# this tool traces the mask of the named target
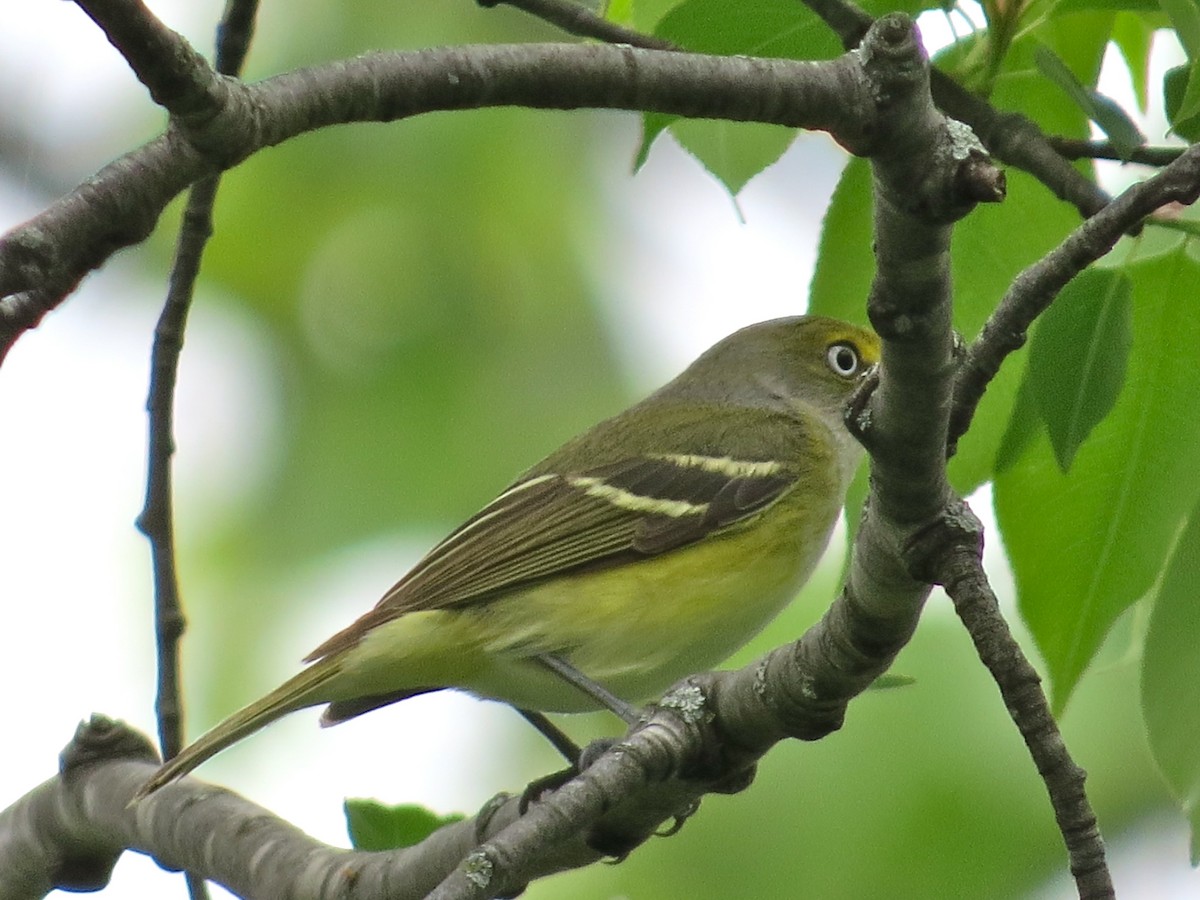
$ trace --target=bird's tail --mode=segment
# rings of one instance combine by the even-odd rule
[[[133,797],[134,802],[147,796],[168,783],[188,773],[214,755],[246,736],[289,713],[324,701],[328,698],[317,693],[319,688],[337,675],[341,668],[341,660],[335,656],[323,659],[305,669],[265,696],[231,715],[203,735],[158,769]]]

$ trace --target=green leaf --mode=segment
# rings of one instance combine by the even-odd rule
[[[604,4],[603,15],[607,20],[623,25],[632,27],[634,23],[634,0],[609,0]]]
[[[1018,461],[1034,439],[1044,432],[1044,425],[1038,411],[1028,378],[1023,378],[1006,429],[1000,442],[995,461],[995,472],[998,474],[1005,471]]]
[[[1062,15],[1087,11],[1106,11],[1111,12],[1128,11],[1141,13],[1156,12],[1160,9],[1158,0],[1063,0],[1054,6],[1053,14],[1056,18]]]
[[[1197,87],[1200,83],[1197,73],[1200,69],[1196,64],[1176,66],[1165,73],[1163,83],[1164,105],[1168,120],[1172,123],[1171,131],[1188,141],[1200,140],[1200,108],[1188,113],[1188,108],[1196,104]]]
[[[1091,118],[1091,98],[1084,87],[1057,54],[1045,46],[1038,46],[1034,52],[1034,59],[1039,71],[1064,91],[1081,110]]]
[[[1200,237],[1200,221],[1182,216],[1173,218],[1161,217],[1149,223],[1153,228],[1186,234],[1195,237]]]
[[[671,131],[682,147],[698,160],[706,169],[722,182],[731,196],[736,196],[752,178],[777,161],[796,138],[796,129],[763,123],[681,119],[671,124]]]
[[[366,851],[382,851],[414,846],[443,826],[463,820],[466,816],[458,814],[439,815],[419,805],[407,804],[393,806],[366,799],[347,798],[343,804],[349,835],[354,849]]]
[[[631,0],[632,14],[632,26],[642,31],[652,31],[665,15],[673,8],[679,4],[679,0]]]
[[[1196,61],[1200,54],[1200,6],[1193,0],[1159,0],[1162,9],[1168,17],[1189,60]]]
[[[1145,112],[1148,106],[1149,94],[1149,70],[1150,52],[1154,35],[1154,28],[1140,16],[1121,11],[1114,19],[1111,38],[1113,43],[1118,47],[1126,63],[1139,109]]]
[[[870,686],[869,690],[891,690],[897,688],[912,686],[917,683],[916,677],[900,674],[888,673],[875,679]]]
[[[848,551],[844,557],[839,582],[844,581],[852,558],[849,549],[853,547],[857,531],[861,524],[866,500],[869,493],[869,466],[865,460],[859,466],[848,488],[844,508],[846,526],[846,544]]]
[[[1176,116],[1180,122],[1188,122],[1200,115],[1200,60],[1196,60],[1191,66],[1186,88],[1177,111]]]
[[[657,138],[674,122],[680,117],[666,114],[649,112],[642,115],[642,138],[634,159],[633,168],[635,173],[640,170],[647,160],[652,147]]]
[[[1195,465],[1194,448],[1200,444],[1200,391],[1196,390],[1195,348],[1200,340],[1200,317],[1195,316],[1192,298],[1200,293],[1200,268],[1183,249],[1126,268],[1132,283],[1132,341],[1125,387],[1113,408],[1076,455],[1069,473],[1064,474],[1047,437],[1041,432],[1026,441],[1023,453],[995,476],[994,499],[998,521],[1014,571],[1022,613],[1050,671],[1055,709],[1061,711],[1116,618],[1154,585],[1182,519],[1200,497],[1200,470]]]
[[[1142,657],[1141,690],[1143,714],[1152,755],[1191,823],[1191,853],[1193,866],[1200,863],[1200,596],[1196,593],[1200,580],[1200,506],[1192,510],[1189,523],[1181,535],[1164,575],[1151,615]]]
[[[1038,323],[1031,345],[1026,377],[1047,430],[1061,470],[1067,472],[1080,445],[1111,410],[1123,385],[1130,345],[1132,283],[1124,272],[1111,269],[1088,269],[1070,282]]]
[[[666,13],[655,29],[655,35],[670,40],[689,51],[720,55],[744,55],[771,58],[803,59],[832,58],[841,53],[841,48],[823,23],[803,6],[789,0],[747,0],[733,5],[724,0],[686,0]]]
[[[834,58],[842,50],[823,22],[795,0],[752,0],[732,5],[724,0],[687,0],[666,13],[653,33],[693,52],[723,55],[744,55],[773,58],[806,59]],[[795,137],[795,130],[771,125],[704,120],[687,120],[659,114],[648,114],[643,117],[643,140],[636,156],[635,169],[645,163],[652,142],[669,127],[681,145],[700,161],[735,196],[752,177],[776,161]]]
[[[809,312],[866,324],[866,301],[875,269],[875,261],[872,252],[872,201],[870,164],[864,160],[856,158],[849,160],[835,189],[823,219],[818,253],[810,290]]]
[[[1085,114],[1101,128],[1108,137],[1122,160],[1128,161],[1135,149],[1145,143],[1145,138],[1132,120],[1117,103],[1104,95],[1082,84],[1060,58],[1047,47],[1038,47],[1035,51],[1035,59],[1038,69],[1049,79],[1059,86]]]

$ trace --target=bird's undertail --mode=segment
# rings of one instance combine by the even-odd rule
[[[228,717],[203,735],[158,769],[134,796],[134,803],[170,782],[188,773],[205,761],[227,747],[288,713],[322,702],[328,698],[317,693],[319,688],[337,675],[341,667],[338,657],[328,657],[310,666],[265,696]]]

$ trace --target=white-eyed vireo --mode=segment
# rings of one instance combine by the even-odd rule
[[[162,767],[142,790],[144,794],[189,771],[213,754],[288,712],[325,703],[324,725],[421,693],[452,687],[531,711],[569,712],[597,709],[600,703],[568,676],[577,672],[628,702],[656,696],[680,678],[721,662],[760,630],[798,592],[825,548],[862,452],[841,419],[846,402],[880,352],[877,337],[858,326],[822,317],[792,317],[751,325],[717,343],[675,379],[634,406],[568,442],[531,469],[429,552],[371,610],[309,654],[307,668],[264,697],[226,719]]]

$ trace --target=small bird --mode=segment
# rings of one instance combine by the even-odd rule
[[[309,665],[278,688],[221,722],[161,767],[138,792],[144,797],[237,741],[292,711],[325,703],[321,725],[331,725],[418,694],[452,688],[512,704],[533,720],[542,713],[591,711],[607,705],[628,718],[629,703],[656,696],[686,675],[717,665],[762,629],[797,594],[824,550],[863,451],[842,421],[847,401],[879,357],[879,338],[858,326],[823,317],[803,316],[771,320],[743,328],[710,348],[683,373],[639,403],[574,438],[529,470],[431,550],[370,611],[320,645],[305,660]]]

